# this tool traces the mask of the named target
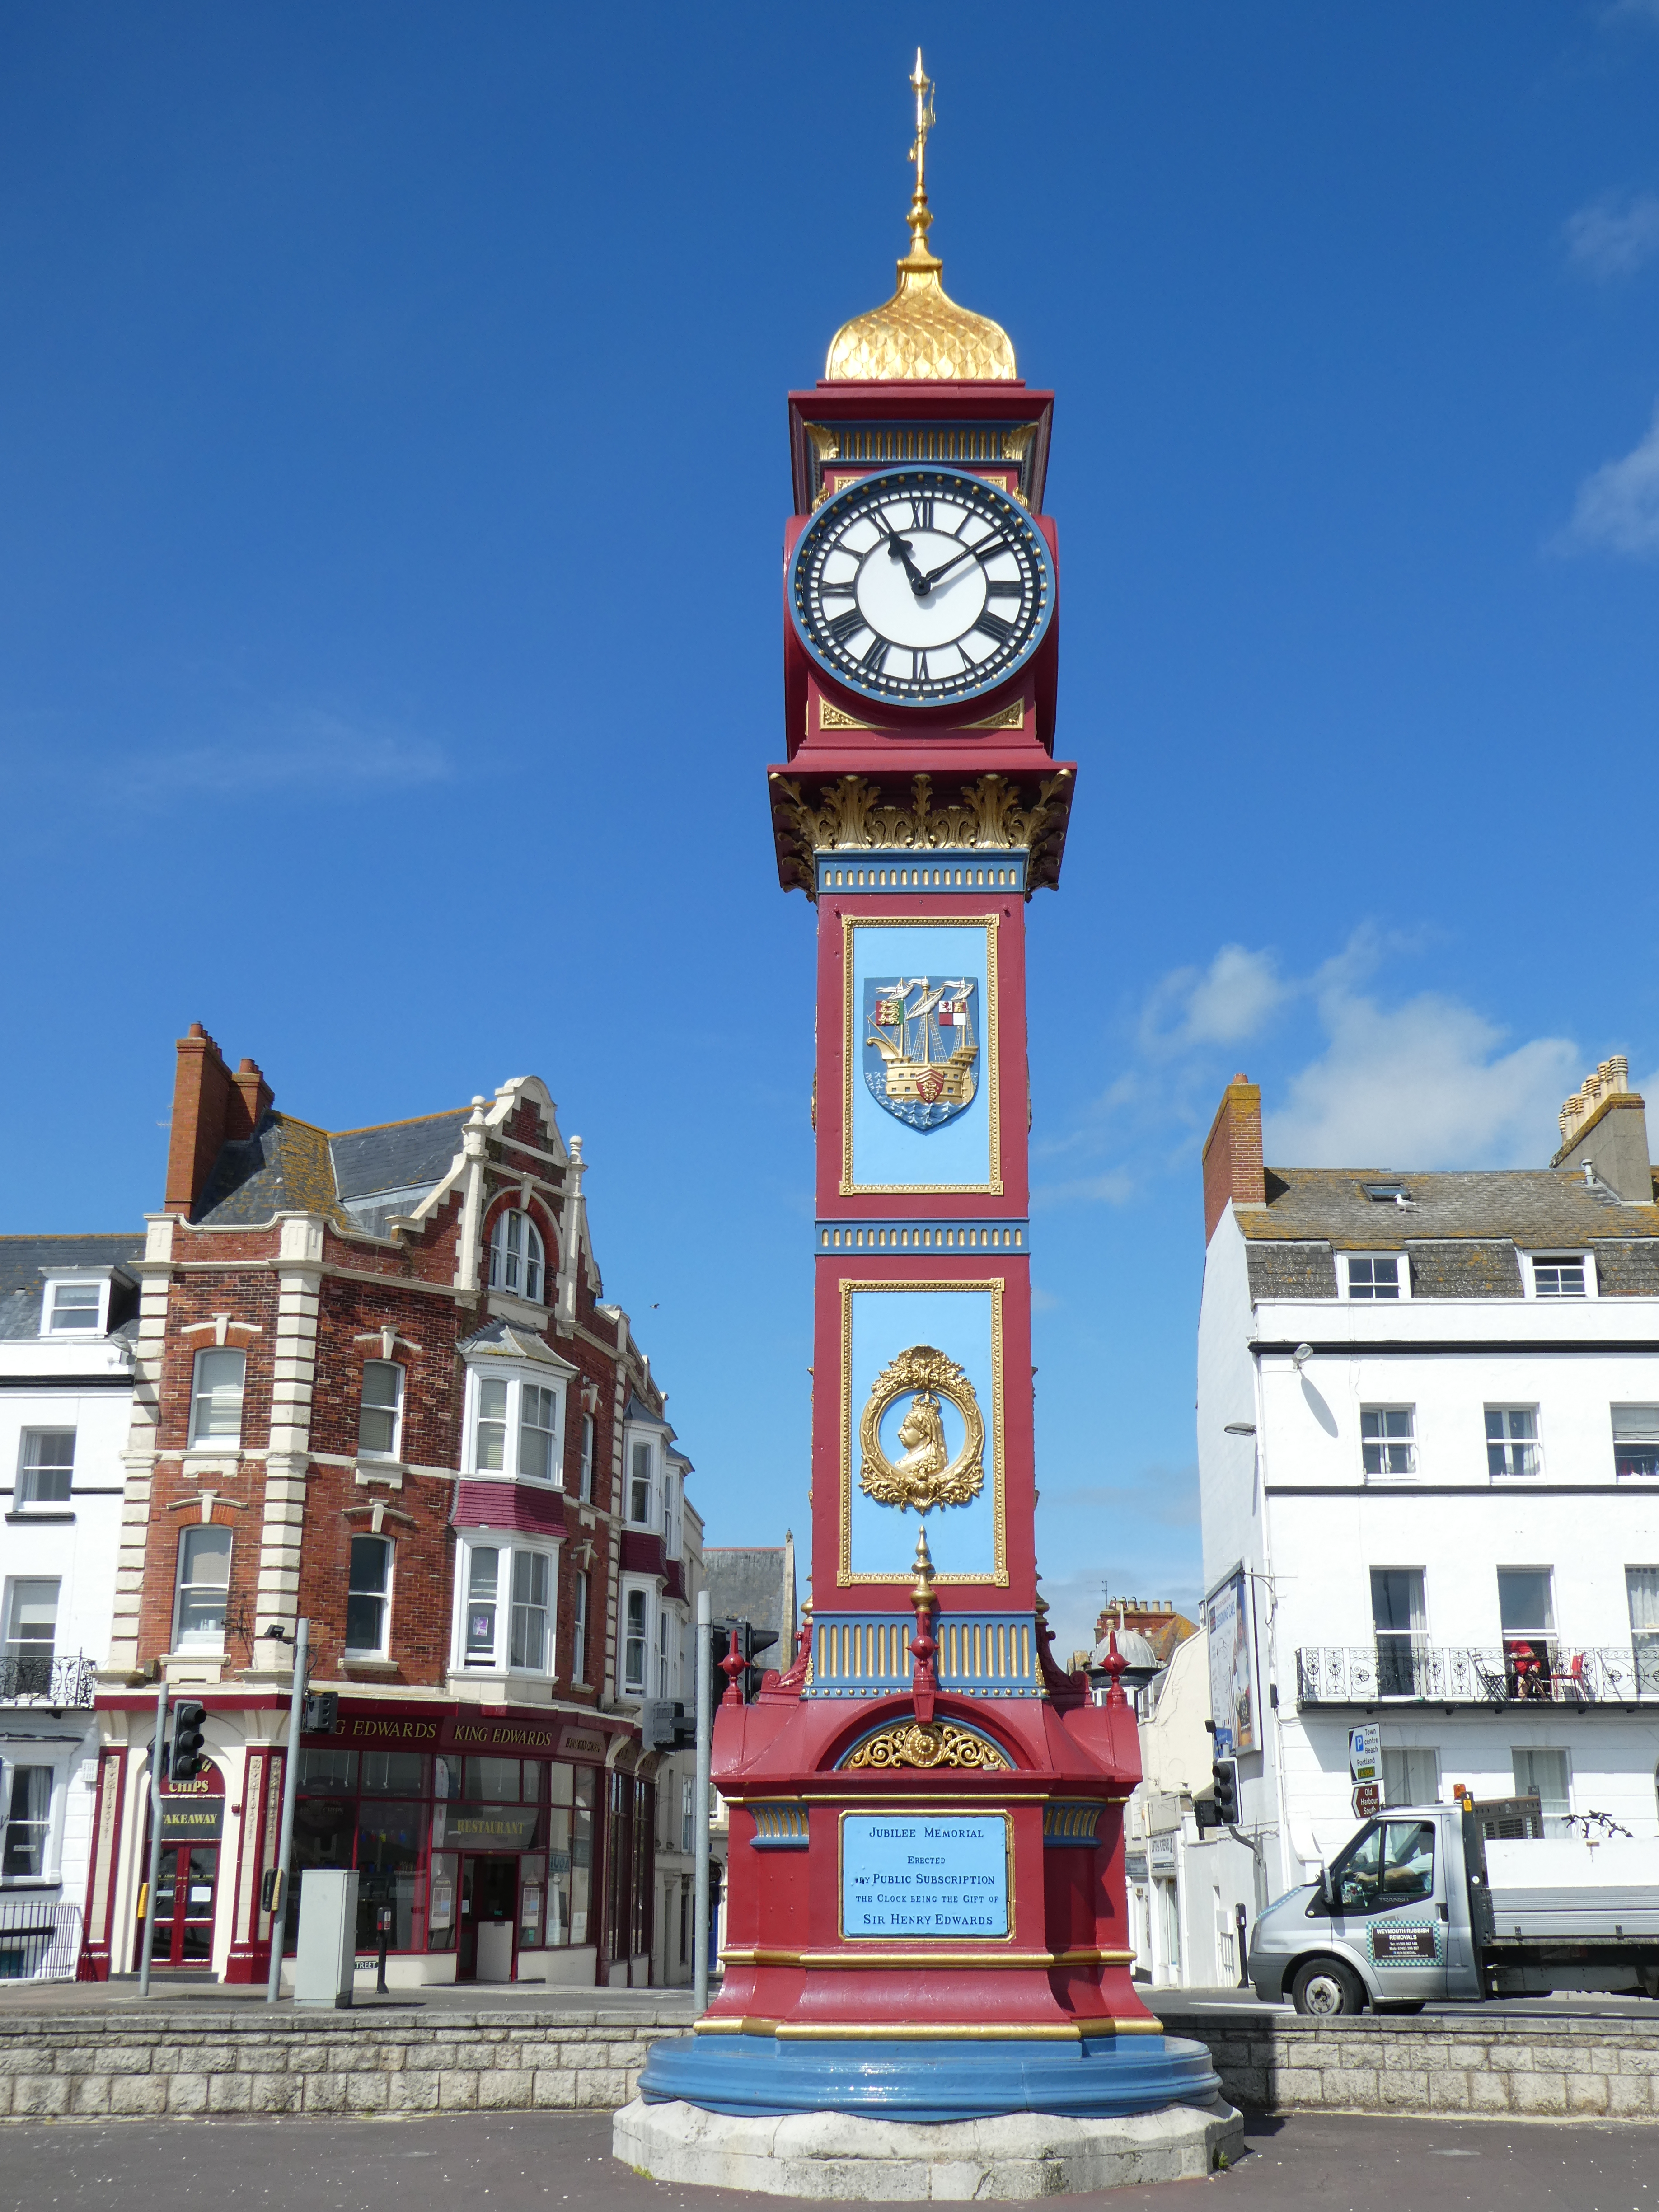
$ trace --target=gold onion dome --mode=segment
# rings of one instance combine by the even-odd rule
[[[943,290],[941,261],[928,251],[926,236],[932,222],[924,182],[925,142],[933,121],[931,82],[924,75],[919,50],[912,82],[916,95],[916,136],[909,158],[915,163],[916,182],[908,220],[912,236],[909,252],[897,262],[897,289],[890,301],[842,325],[830,344],[824,373],[827,380],[1015,380],[1018,374],[1013,348],[1006,333],[995,321],[957,306]]]

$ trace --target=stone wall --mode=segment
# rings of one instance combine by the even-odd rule
[[[1315,2111],[1659,2119],[1659,2014],[1547,2019],[1496,2008],[1492,2014],[1359,2015],[1316,2021],[1285,2013],[1160,2007],[1167,2033],[1196,2038],[1209,2045],[1226,2099],[1243,2108],[1274,2112]]]
[[[571,2007],[535,2014],[378,2010],[306,2014],[233,2003],[168,2012],[131,2004],[92,2014],[76,2011],[0,2016],[0,2118],[100,2118],[228,2114],[412,2115],[445,2111],[617,2108],[633,2098],[648,2044],[664,2035],[687,2033],[684,2006],[630,2009],[628,2014]]]

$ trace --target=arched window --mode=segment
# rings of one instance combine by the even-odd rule
[[[490,1241],[489,1286],[519,1294],[533,1303],[541,1304],[544,1276],[544,1249],[541,1236],[527,1213],[513,1208],[503,1212],[496,1220]]]

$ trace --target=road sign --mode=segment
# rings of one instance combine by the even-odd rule
[[[1352,1779],[1357,1784],[1374,1784],[1381,1781],[1380,1725],[1373,1723],[1350,1729],[1350,1762]]]
[[[1364,1782],[1356,1784],[1352,1792],[1352,1809],[1356,1817],[1364,1819],[1376,1814],[1381,1809],[1381,1787],[1376,1782]]]

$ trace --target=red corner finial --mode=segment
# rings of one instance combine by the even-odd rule
[[[729,1647],[727,1656],[719,1662],[721,1671],[726,1674],[728,1686],[720,1700],[722,1706],[742,1705],[745,1703],[738,1683],[746,1666],[741,1651],[738,1630],[734,1626],[729,1630]]]
[[[1121,1677],[1127,1668],[1129,1663],[1118,1650],[1115,1629],[1109,1632],[1107,1656],[1103,1663],[1103,1668],[1112,1678],[1106,1700],[1108,1706],[1127,1707],[1128,1701],[1121,1685]]]

